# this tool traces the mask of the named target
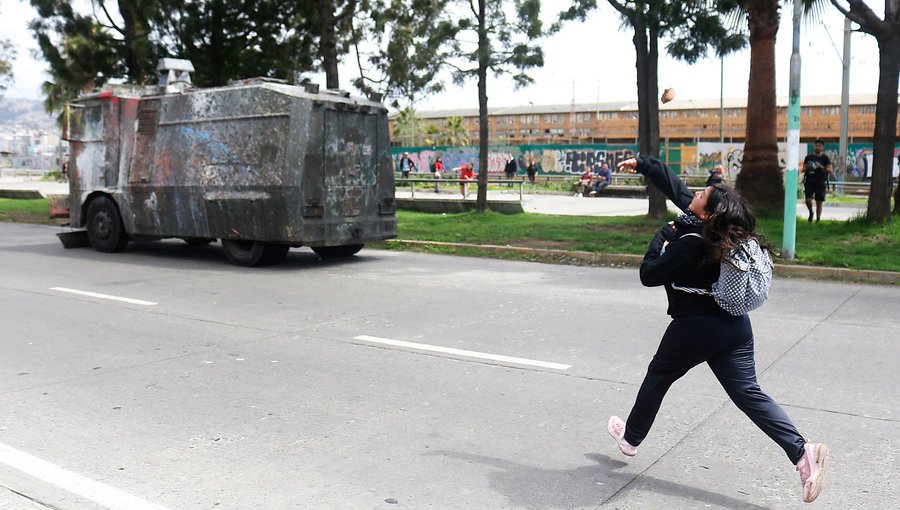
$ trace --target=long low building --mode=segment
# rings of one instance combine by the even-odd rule
[[[638,120],[638,106],[636,102],[606,102],[557,105],[531,105],[490,108],[488,114],[491,144],[523,145],[549,144],[636,143]],[[660,106],[660,139],[665,142],[697,142],[708,141],[743,142],[745,136],[746,98],[741,99],[709,100],[678,99]],[[810,96],[801,98],[801,137],[805,142],[820,138],[837,142],[840,131],[840,96]],[[476,144],[479,138],[479,117],[477,108],[424,111],[416,113],[425,126],[432,125],[431,134],[393,136],[396,116],[391,119],[392,143],[396,146],[445,145],[440,139],[447,118],[461,117],[470,142]],[[851,95],[849,99],[848,120],[848,136],[851,143],[870,143],[874,136],[876,95]],[[788,98],[778,98],[778,136],[781,141],[786,137]]]

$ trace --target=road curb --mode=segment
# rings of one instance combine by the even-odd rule
[[[43,196],[39,191],[35,190],[11,189],[0,189],[0,198],[19,199],[36,199],[43,198]]]
[[[430,247],[437,247],[454,252],[464,252],[475,255],[479,253],[495,255],[507,255],[560,264],[581,265],[593,265],[607,267],[639,267],[643,257],[638,255],[624,254],[615,254],[508,246],[395,239],[386,242],[390,244],[419,249],[426,249]],[[774,275],[781,277],[888,285],[900,285],[900,272],[876,271],[814,266],[804,266],[793,264],[774,264]]]

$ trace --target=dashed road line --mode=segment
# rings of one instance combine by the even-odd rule
[[[116,488],[64,469],[54,464],[38,458],[5,444],[0,443],[0,462],[14,469],[74,494],[112,510],[170,510],[165,507],[145,500]]]
[[[123,302],[137,305],[150,306],[156,305],[159,303],[142,300],[99,293],[59,287],[52,287],[50,290],[86,296]]]
[[[377,337],[366,335],[360,335],[353,338],[362,341],[411,349],[455,355],[464,357],[530,366],[560,370],[568,370],[572,365],[494,354],[445,347]]]

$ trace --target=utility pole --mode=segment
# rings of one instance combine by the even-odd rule
[[[795,254],[798,179],[799,175],[800,113],[800,72],[801,68],[800,47],[800,20],[802,12],[802,0],[794,0],[793,21],[793,42],[790,63],[788,120],[787,153],[787,170],[785,180],[784,218],[782,258],[793,261]]]
[[[842,86],[840,116],[839,155],[838,164],[836,168],[844,172],[842,177],[846,180],[846,173],[848,157],[848,126],[849,94],[850,61],[851,33],[851,22],[849,18],[845,17],[844,22],[844,32],[842,66]]]
[[[720,165],[724,168],[726,168],[724,143],[724,56],[720,54],[720,97],[719,120],[719,141],[720,145],[719,149],[720,159]]]
[[[528,133],[528,145],[530,146],[532,142],[532,133],[534,122],[534,105],[533,101],[529,101],[529,116],[525,118],[530,117],[531,122],[529,122]]]
[[[719,120],[719,140],[720,144],[724,142],[724,126],[723,122],[724,118],[724,98],[723,100],[724,92],[724,56],[720,54],[720,97]]]
[[[569,123],[569,138],[571,144],[574,137],[576,128],[575,127],[575,112],[574,114],[575,106],[575,81],[573,78],[572,83],[572,97],[570,106]],[[578,141],[580,144],[580,136]]]

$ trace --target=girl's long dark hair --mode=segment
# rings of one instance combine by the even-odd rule
[[[706,210],[709,216],[704,223],[703,231],[704,237],[711,246],[711,259],[718,262],[732,253],[742,242],[751,238],[756,238],[760,245],[767,249],[771,249],[763,235],[755,233],[756,218],[746,200],[735,190],[722,184],[713,184],[712,190],[707,199]]]

